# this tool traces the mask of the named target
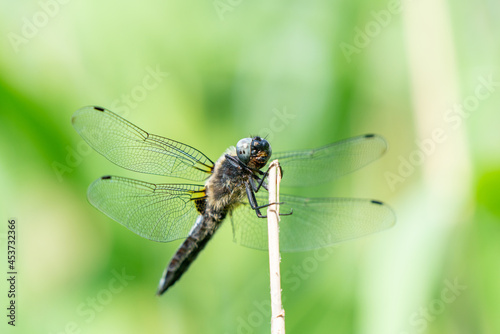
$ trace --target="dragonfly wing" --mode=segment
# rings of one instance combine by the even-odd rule
[[[151,240],[162,242],[166,242],[186,237],[194,224],[198,213],[197,208],[204,203],[205,194],[203,186],[184,184],[154,184],[116,176],[105,176],[93,182],[88,188],[88,198],[91,204],[110,217],[138,235]]]
[[[213,162],[201,152],[192,147],[170,139],[148,133],[112,112],[104,108],[92,106],[87,106],[76,111],[72,118],[73,126],[85,141],[94,149],[112,162],[124,168],[138,172],[182,178],[197,181],[205,180],[212,171]]]
[[[283,187],[290,186],[296,187],[316,185],[324,183],[359,169],[382,156],[387,149],[387,144],[383,137],[376,135],[363,135],[336,142],[317,149],[298,151],[273,153],[272,160],[278,159],[283,171],[283,179],[281,184]]]
[[[394,225],[396,220],[394,213],[390,207],[378,201],[363,199],[341,198],[306,198],[280,194],[280,201],[285,203],[280,206],[280,213],[286,213],[293,209],[293,214],[289,216],[281,216],[279,225],[280,229],[280,249],[285,252],[291,252],[309,250],[324,247],[384,230]],[[265,250],[268,248],[267,231],[267,220],[256,217],[255,212],[247,203],[243,203],[232,212],[233,236],[236,242],[247,247]],[[256,193],[259,204],[268,203],[267,193]]]

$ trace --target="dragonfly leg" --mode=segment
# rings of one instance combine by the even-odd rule
[[[255,190],[255,187],[254,190],[257,193],[261,186],[265,188],[264,189],[268,190],[268,188],[264,181],[268,175],[271,167],[269,167],[266,172],[258,171],[258,174],[262,175],[260,179],[256,176],[254,174],[254,178],[257,180],[259,180],[259,183]],[[283,176],[283,171],[281,166],[279,165],[281,175]]]
[[[259,206],[255,197],[254,189],[253,188],[252,181],[248,181],[246,185],[246,191],[249,202],[250,205],[253,210],[255,210],[257,217],[262,218],[267,218],[267,215],[263,215],[260,211],[260,209],[276,204],[284,204],[284,202],[278,202],[270,203],[262,205]],[[281,214],[280,212],[280,216],[283,215],[290,215],[294,212],[293,211],[292,209],[290,213]]]
[[[233,166],[246,169],[251,172],[252,172],[252,177],[256,180],[258,181],[258,185],[256,186],[252,182],[252,187],[254,192],[258,192],[260,189],[262,187],[267,190],[269,189],[265,183],[265,180],[268,175],[268,173],[270,168],[265,172],[260,171],[262,170],[256,170],[251,168],[247,166],[243,163],[236,157],[226,154],[225,156],[226,158]],[[260,178],[256,175],[254,174],[258,174],[262,176]],[[282,173],[281,165],[280,169]]]
[[[243,168],[249,171],[254,171],[254,170],[246,165],[237,158],[237,157],[229,155],[230,154],[225,154],[225,158],[234,166],[239,168]]]
[[[261,178],[260,178],[254,174],[253,175],[253,179],[255,179],[255,181],[258,181],[258,185],[255,185],[252,179],[251,184],[254,192],[258,192],[261,186],[262,187],[268,191],[268,187],[267,184],[264,183],[266,175]]]

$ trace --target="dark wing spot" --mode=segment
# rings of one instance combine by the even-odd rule
[[[375,200],[371,200],[371,203],[379,205],[383,205],[383,203],[379,201]]]
[[[98,106],[94,106],[94,109],[99,111],[103,112],[106,110],[103,108]]]
[[[373,134],[368,134],[364,136],[366,137],[364,138],[372,138],[376,136]]]
[[[200,214],[204,214],[205,212],[206,204],[206,200],[204,197],[203,199],[199,199],[195,200],[195,205],[197,210]]]
[[[111,179],[111,176],[104,176],[100,178],[104,180]]]
[[[207,198],[206,194],[206,190],[204,187],[204,189],[197,191],[193,191],[192,194],[192,198],[189,200],[193,201],[197,210],[200,214],[204,214],[205,213],[206,203],[206,198]]]

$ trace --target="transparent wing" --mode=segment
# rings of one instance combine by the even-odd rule
[[[204,201],[205,192],[203,186],[183,184],[155,184],[114,176],[105,176],[93,182],[88,188],[88,198],[92,205],[133,232],[148,239],[161,242],[166,242],[186,237],[194,224],[198,213],[196,209],[197,200]]]
[[[370,134],[351,138],[330,144],[320,148],[309,150],[272,153],[271,160],[278,159],[283,171],[283,177],[281,187],[291,186],[295,187],[315,185],[324,183],[354,171],[366,165],[382,156],[387,149],[387,144],[383,137]]]
[[[320,248],[351,239],[364,236],[387,229],[395,224],[396,218],[390,207],[378,201],[363,199],[339,198],[306,198],[280,194],[280,201],[286,203],[280,206],[280,212],[285,213],[293,209],[293,214],[289,216],[281,216],[280,227],[280,249],[285,252],[301,251]],[[247,202],[234,209],[231,217],[232,221],[234,241],[246,247],[267,250],[268,246],[267,233],[267,220],[256,217],[255,211],[251,209]],[[267,192],[256,194],[259,204],[268,203]]]
[[[170,139],[148,133],[110,111],[101,107],[87,106],[76,111],[71,119],[75,129],[90,146],[112,162],[124,168],[138,172],[182,178],[197,181],[205,180],[212,171],[213,162],[201,152],[192,147]]]

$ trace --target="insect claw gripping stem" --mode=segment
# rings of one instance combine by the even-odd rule
[[[281,216],[288,216],[293,214],[293,208],[291,208],[289,213],[282,213],[278,214]],[[279,204],[281,204],[285,203],[283,202],[281,203]]]

